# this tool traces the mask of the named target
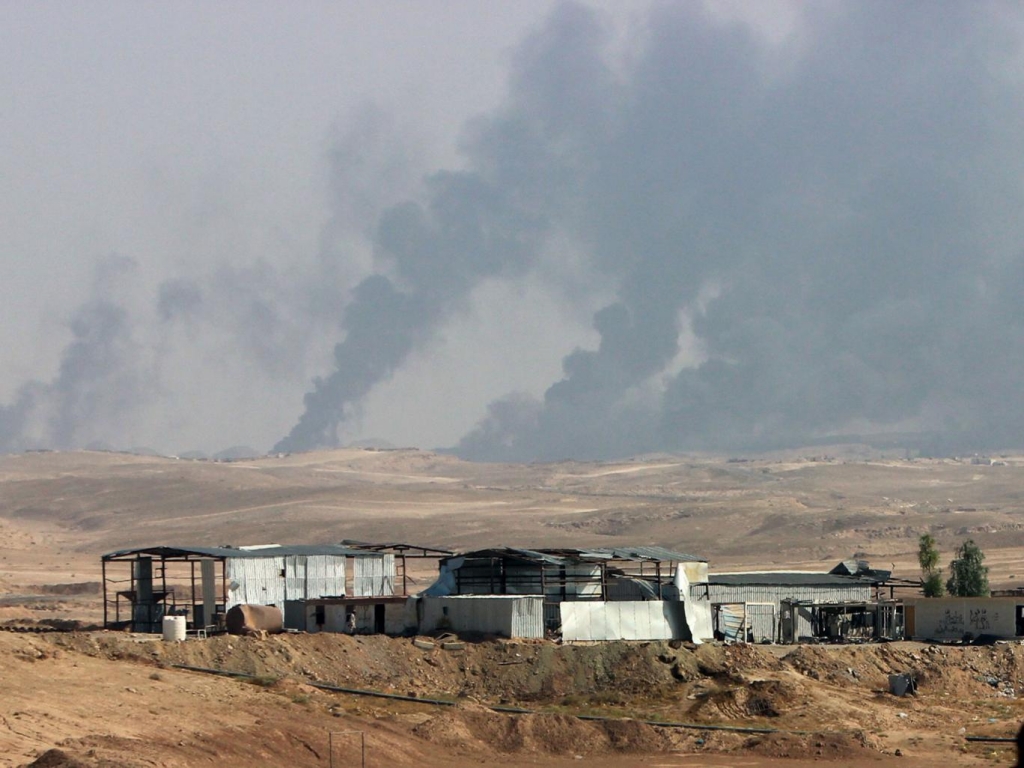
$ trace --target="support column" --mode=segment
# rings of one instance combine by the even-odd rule
[[[103,588],[103,618],[104,628],[108,628],[108,609],[107,586],[107,576],[106,569],[107,563],[106,559],[102,559],[101,564]]]

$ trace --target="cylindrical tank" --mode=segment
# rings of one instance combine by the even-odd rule
[[[162,626],[162,637],[165,642],[184,641],[186,638],[186,616],[164,616]]]
[[[268,634],[275,634],[283,632],[283,612],[275,606],[268,606],[245,604],[231,606],[226,615],[226,622],[228,633],[234,635],[249,635],[264,632]]]

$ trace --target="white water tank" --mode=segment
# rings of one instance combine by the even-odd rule
[[[167,642],[182,641],[186,640],[186,616],[163,616],[162,633],[163,641]]]

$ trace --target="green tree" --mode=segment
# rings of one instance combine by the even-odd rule
[[[989,597],[988,573],[989,569],[983,565],[984,557],[983,553],[974,541],[969,539],[958,548],[955,559],[950,563],[950,577],[946,584],[948,592],[952,595],[962,597]]]
[[[941,597],[944,593],[943,582],[941,570],[938,566],[939,560],[939,554],[934,536],[926,533],[919,538],[919,545],[918,558],[922,573],[922,587],[925,597]]]
[[[922,589],[925,597],[941,597],[946,593],[941,571],[933,571],[933,572],[925,574],[922,580]]]

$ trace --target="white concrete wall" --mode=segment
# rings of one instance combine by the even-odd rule
[[[411,598],[401,603],[387,603],[385,610],[385,632],[390,635],[401,635],[417,629],[417,623],[414,599]]]
[[[316,624],[316,605],[305,605],[306,617],[306,631],[311,633],[326,632],[343,633],[347,632],[346,613],[349,607],[343,604],[328,604],[323,606],[325,623],[322,627]],[[414,600],[398,603],[384,603],[385,611],[384,633],[390,635],[401,635],[416,628],[416,618]],[[353,609],[356,616],[356,633],[361,634],[375,634],[375,607],[371,605],[360,605]]]
[[[543,617],[543,598],[539,596],[451,596],[447,597],[425,597],[420,599],[422,616],[419,631],[428,632],[440,629],[449,629],[455,632],[476,632],[507,637],[539,638],[544,636]]]
[[[913,607],[914,613],[913,639],[930,640],[960,640],[967,632],[975,636],[983,634],[1006,638],[1016,637],[1016,614],[1018,605],[1024,605],[1024,599],[1014,598],[966,598],[946,597],[942,598],[911,598],[904,601],[906,607]]]
[[[672,601],[580,601],[559,603],[563,639],[569,641],[627,640],[689,639],[691,634],[687,625],[684,603]]]

